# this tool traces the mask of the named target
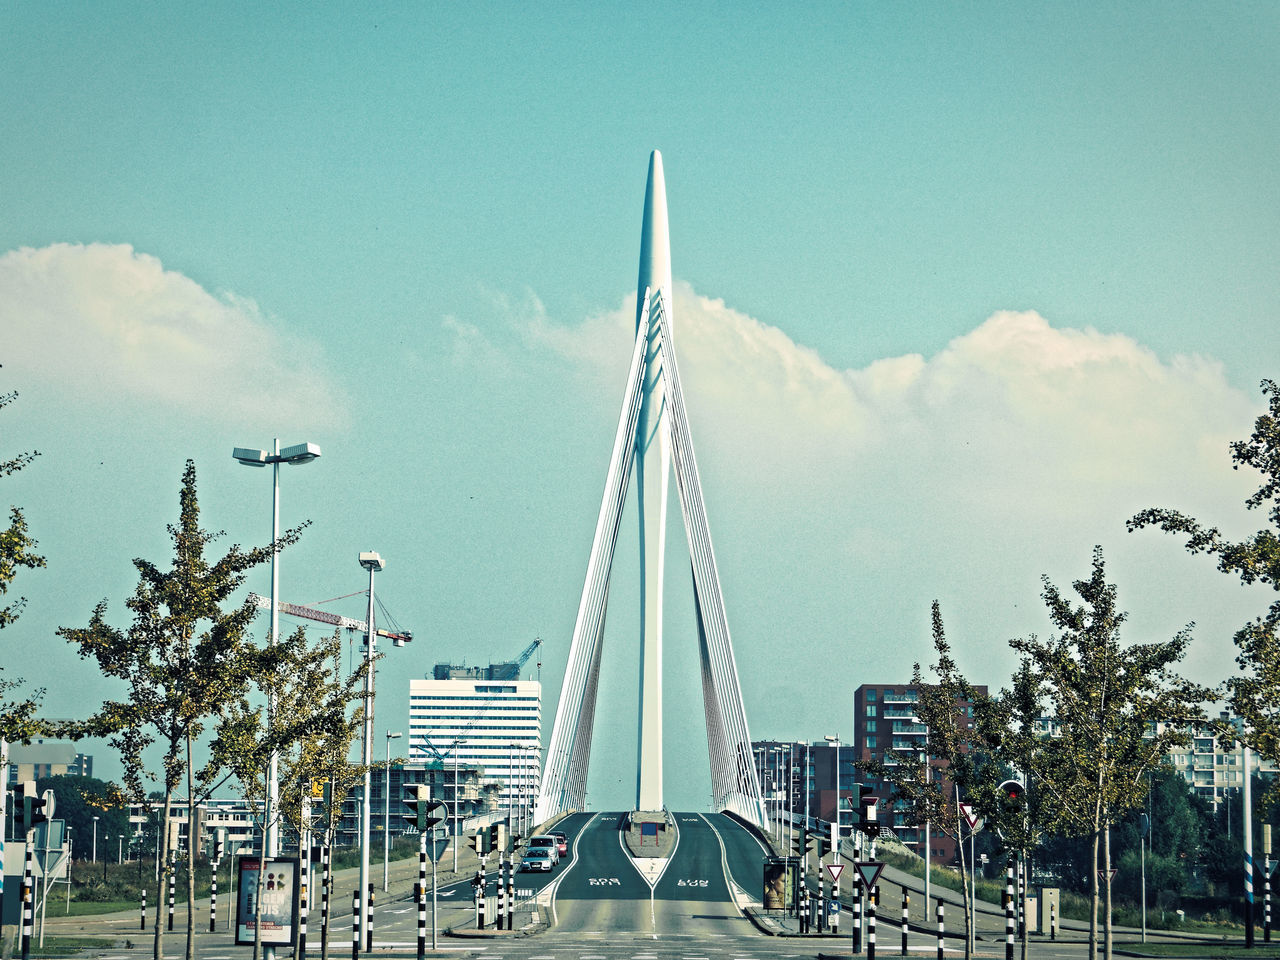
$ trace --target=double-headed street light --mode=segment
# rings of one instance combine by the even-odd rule
[[[391,800],[391,766],[390,745],[391,739],[402,738],[402,733],[388,730],[386,734],[386,757],[384,803],[384,872],[382,888],[384,892],[388,891],[389,869],[389,848],[390,844],[389,821],[389,812]]]
[[[276,437],[271,454],[259,448],[233,448],[233,458],[243,465],[257,467],[272,466],[271,602],[270,642],[273,646],[278,640],[279,620],[278,579],[279,499],[279,468],[281,464],[306,464],[321,456],[320,447],[311,443],[297,444],[281,449]],[[265,816],[265,856],[274,858],[278,853],[279,833],[278,822],[278,752],[273,749],[269,759]],[[271,693],[268,705],[269,717],[273,717],[275,704]]]

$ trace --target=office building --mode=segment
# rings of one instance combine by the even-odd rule
[[[537,797],[541,756],[541,682],[519,679],[519,662],[480,667],[462,667],[446,664],[437,665],[431,678],[410,680],[409,763],[452,770],[453,765],[480,770],[481,785],[497,785],[499,806],[521,817]]]

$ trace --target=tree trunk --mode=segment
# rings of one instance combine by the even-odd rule
[[[1098,943],[1098,921],[1099,899],[1098,868],[1100,831],[1095,829],[1092,844],[1090,889],[1091,893],[1091,902],[1089,936],[1089,960],[1096,960]]]
[[[1110,827],[1108,823],[1104,829],[1104,860],[1105,882],[1105,931],[1104,952],[1105,960],[1111,960],[1113,945],[1112,909],[1111,859],[1110,838]]]
[[[172,868],[167,849],[170,827],[172,788],[166,781],[161,822],[161,835],[158,841],[159,848],[158,853],[164,866],[160,872],[157,882],[158,889],[155,899],[156,910],[154,924],[153,951],[153,960],[163,960],[163,941],[166,895],[168,881]]]
[[[191,757],[191,735],[189,727],[186,734],[186,772],[188,801],[187,805],[188,833],[188,843],[187,858],[188,862],[187,895],[188,912],[187,917],[186,960],[194,960],[195,956],[194,934],[195,926],[195,874],[197,834],[197,819],[194,798]]]
[[[957,845],[959,850],[960,872],[962,892],[962,900],[964,907],[966,932],[965,943],[965,960],[970,960],[973,954],[975,939],[975,933],[974,929],[976,918],[973,914],[975,906],[971,901],[969,884],[966,878],[963,833],[961,822],[961,815],[958,803],[956,808],[957,822]]]
[[[269,806],[267,776],[264,770],[263,792],[264,808],[263,828],[259,856],[259,866],[255,883],[254,910],[254,922],[255,930],[254,939],[253,960],[259,960],[262,954],[261,929],[262,898],[263,878],[266,867],[266,854],[268,823],[271,812]]]

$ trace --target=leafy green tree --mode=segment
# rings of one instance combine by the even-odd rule
[[[1044,714],[1054,718],[1061,735],[1031,738],[1015,747],[1032,779],[1031,793],[1040,792],[1043,827],[1091,839],[1089,876],[1092,902],[1089,943],[1091,960],[1098,955],[1099,869],[1105,874],[1105,957],[1112,957],[1110,827],[1145,798],[1148,772],[1158,767],[1171,747],[1188,743],[1191,728],[1204,721],[1202,705],[1212,692],[1177,675],[1172,668],[1184,657],[1190,638],[1189,627],[1168,641],[1123,646],[1119,631],[1127,616],[1116,607],[1116,586],[1107,583],[1101,547],[1094,550],[1091,578],[1072,584],[1083,603],[1076,605],[1045,578],[1043,597],[1058,635],[1045,641],[1034,637],[1010,641],[1022,658],[1015,684],[1021,700],[1042,704]]]
[[[106,622],[106,601],[97,604],[86,628],[61,628],[58,633],[77,647],[81,658],[94,658],[103,674],[125,683],[125,698],[105,702],[93,722],[111,733],[110,744],[119,752],[125,768],[125,784],[133,798],[144,799],[144,779],[157,777],[145,768],[144,753],[153,743],[161,746],[162,758],[158,778],[163,789],[162,837],[169,837],[173,797],[186,775],[189,807],[192,799],[192,745],[211,721],[241,697],[261,663],[246,633],[257,610],[250,600],[228,609],[229,597],[241,587],[249,570],[271,558],[272,552],[296,541],[300,527],[286,533],[273,545],[245,550],[235,545],[216,562],[206,559],[206,548],[222,534],[208,532],[200,526],[194,463],[187,461],[181,482],[179,523],[168,527],[173,547],[172,567],[164,571],[146,559],[134,559],[140,581],[125,606],[134,615],[130,627],[123,631]],[[157,888],[154,958],[161,960],[163,943],[161,904],[172,864],[166,857]],[[188,883],[188,921],[186,957],[194,956],[194,879]]]
[[[8,528],[0,529],[0,600],[6,598],[10,587],[20,570],[43,568],[46,560],[36,552],[37,542],[31,537],[22,511],[16,506],[10,508]],[[16,694],[23,682],[18,679],[0,678],[0,739],[9,742],[27,741],[48,730],[35,719],[43,691],[38,690],[25,697]],[[39,453],[33,450],[0,462],[0,477],[7,477],[28,466]],[[18,617],[25,603],[25,598],[17,597],[0,605],[0,629],[10,626]],[[0,395],[0,408],[7,406],[18,396],[16,392]]]
[[[1232,469],[1247,468],[1261,474],[1262,484],[1245,502],[1247,510],[1265,509],[1268,526],[1239,541],[1230,541],[1215,527],[1206,527],[1195,519],[1171,508],[1149,508],[1127,521],[1130,532],[1153,526],[1169,533],[1185,537],[1184,547],[1192,554],[1207,554],[1216,558],[1219,572],[1238,577],[1244,585],[1263,584],[1280,593],[1280,386],[1273,380],[1262,380],[1261,391],[1268,399],[1268,411],[1257,418],[1250,438],[1230,443]],[[1264,614],[1243,625],[1234,636],[1240,673],[1226,680],[1226,698],[1234,714],[1243,720],[1243,730],[1222,723],[1216,732],[1225,739],[1242,740],[1274,765],[1280,761],[1280,599],[1274,600]]]
[[[892,763],[874,759],[855,762],[857,766],[892,785],[894,809],[904,809],[910,821],[918,825],[929,824],[932,831],[954,838],[958,845],[962,881],[973,866],[967,863],[964,841],[969,835],[958,803],[973,801],[973,794],[989,789],[994,773],[985,761],[989,753],[985,732],[961,707],[967,702],[977,705],[975,711],[990,716],[988,701],[963,678],[951,654],[938,602],[932,604],[932,640],[938,660],[931,669],[936,681],[927,682],[919,662],[913,665],[912,685],[917,691],[916,720],[927,728],[927,751],[891,749]],[[971,957],[975,946],[969,882],[962,882],[966,928],[965,957]]]
[[[301,814],[302,789],[313,779],[327,779],[343,788],[337,804],[364,769],[345,760],[362,721],[361,708],[350,709],[362,696],[366,662],[345,678],[341,670],[341,639],[338,632],[313,646],[301,627],[290,636],[256,654],[261,664],[253,671],[254,685],[262,696],[251,698],[247,688],[225,708],[212,747],[210,765],[201,778],[205,783],[224,768],[238,780],[247,799],[259,802],[264,810],[264,831],[268,825],[281,829],[289,821],[302,834]],[[277,754],[279,795],[275,808],[267,806],[266,781],[271,754]],[[255,959],[260,951],[260,924],[255,924]],[[255,901],[261,907],[261,890]]]

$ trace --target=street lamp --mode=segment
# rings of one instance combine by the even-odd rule
[[[243,465],[257,467],[272,466],[271,608],[269,644],[273,645],[277,642],[279,625],[278,576],[279,504],[279,468],[281,464],[306,464],[321,456],[320,447],[311,443],[297,444],[281,449],[278,438],[274,438],[272,453],[256,448],[233,448],[233,458]],[[266,803],[264,813],[264,853],[267,858],[278,855],[279,829],[276,821],[278,801],[278,752],[274,747],[269,756]],[[268,697],[268,718],[274,720],[275,695],[271,692]],[[269,960],[275,956],[274,946],[266,945],[265,956]]]
[[[118,842],[118,857],[117,862],[119,866],[123,863],[122,844],[124,836],[125,835],[121,834],[117,836]]]
[[[360,552],[359,563],[369,574],[368,604],[366,628],[363,727],[362,745],[363,787],[361,818],[361,855],[358,891],[360,931],[368,931],[370,918],[368,899],[369,881],[369,844],[371,824],[371,784],[370,765],[372,750],[372,739],[374,704],[374,677],[373,662],[376,638],[374,618],[374,575],[386,566],[377,552]]]
[[[93,818],[93,835],[92,858],[92,862],[96,862],[97,827],[99,818],[96,814]]]
[[[453,870],[456,875],[458,868],[458,839],[460,835],[459,803],[458,760],[458,747],[467,741],[457,737],[451,744],[453,753],[454,767],[453,789],[454,795],[453,839],[452,843],[453,851]]]
[[[835,842],[839,843],[841,835],[840,828],[841,816],[840,812],[841,792],[840,737],[836,735],[823,737],[826,741],[835,745],[835,783],[836,787],[835,822],[837,826]],[[839,850],[834,851],[838,858]]]
[[[389,818],[391,779],[390,756],[390,740],[402,737],[402,732],[386,731],[386,755],[384,809],[384,866],[383,889],[384,893],[388,890],[389,868]]]

